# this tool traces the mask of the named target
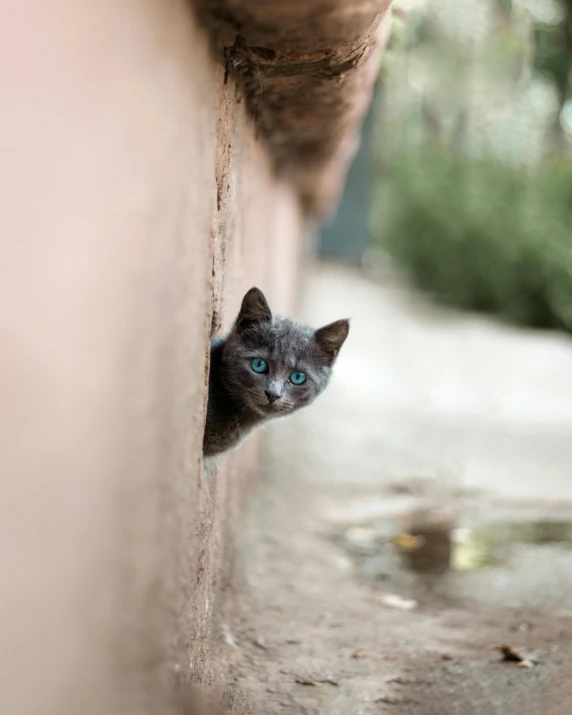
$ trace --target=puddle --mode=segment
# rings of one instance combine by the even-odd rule
[[[551,544],[572,545],[572,523],[551,521],[524,522],[494,522],[475,527],[455,527],[453,523],[447,524],[432,524],[412,527],[409,532],[416,539],[411,547],[398,548],[402,555],[405,568],[420,573],[444,573],[448,571],[468,571],[505,565],[510,559],[513,545],[546,545]]]
[[[489,567],[501,566],[511,558],[511,545],[542,545],[557,544],[563,546],[568,546],[572,544],[572,523],[555,521],[539,521],[535,522],[518,522],[492,523],[482,527],[453,529],[452,538],[454,545],[451,562],[451,568],[455,570],[474,570]]]
[[[487,601],[503,601],[509,597],[513,606],[546,605],[547,599],[564,607],[570,607],[572,590],[572,520],[530,520],[517,513],[497,518],[490,514],[486,520],[455,519],[451,514],[425,511],[413,513],[399,519],[389,519],[347,529],[341,538],[341,545],[352,555],[360,576],[373,584],[382,583],[385,589],[390,581],[392,587],[405,597],[475,598]]]

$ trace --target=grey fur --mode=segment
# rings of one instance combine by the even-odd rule
[[[340,320],[316,330],[287,319],[274,317],[262,292],[257,288],[251,288],[244,297],[240,311],[233,327],[228,335],[211,341],[209,392],[203,451],[206,457],[217,455],[238,445],[251,430],[270,419],[290,414],[311,403],[327,387],[335,360],[349,332],[349,320]],[[263,358],[268,364],[268,372],[263,374],[255,373],[251,366],[253,358]],[[303,371],[307,377],[303,384],[295,385],[289,379],[294,370]]]

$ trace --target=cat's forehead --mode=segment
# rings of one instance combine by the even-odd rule
[[[305,354],[311,346],[314,331],[310,328],[287,319],[276,318],[268,325],[250,337],[249,341],[252,347],[257,347],[263,350],[276,359],[287,361]]]
[[[286,363],[295,363],[297,359],[303,357],[308,351],[312,343],[313,335],[313,331],[308,327],[299,325],[289,320],[274,321],[271,333],[271,350],[275,359],[281,360]]]

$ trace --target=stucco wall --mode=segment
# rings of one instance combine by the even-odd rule
[[[389,0],[358,0],[351,7],[339,0],[280,3],[268,0],[21,0],[11,3],[0,24],[0,380],[0,713],[9,715],[166,715],[177,712],[173,676],[208,683],[221,680],[222,661],[216,656],[223,624],[237,604],[232,594],[241,574],[233,552],[245,487],[255,478],[258,446],[256,437],[205,471],[201,453],[206,398],[209,336],[229,326],[248,287],[260,285],[278,312],[290,312],[298,292],[298,266],[308,219],[335,203],[371,91],[381,46],[387,37]],[[195,7],[206,29],[199,28],[190,8]]]
[[[224,67],[212,57],[183,0],[51,0],[19,0],[0,27],[0,81],[4,103],[0,127],[0,248],[0,375],[0,564],[0,712],[12,715],[159,715],[170,712],[170,671],[174,665],[184,674],[208,680],[217,675],[208,638],[220,622],[221,595],[232,576],[232,540],[242,485],[256,458],[256,439],[204,476],[201,452],[205,399],[207,344],[211,329],[229,325],[243,292],[254,283],[266,290],[277,309],[287,310],[292,301],[302,224],[295,191],[274,178],[267,154],[255,135],[232,79],[224,84]]]

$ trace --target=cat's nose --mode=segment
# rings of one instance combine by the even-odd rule
[[[269,404],[272,404],[282,396],[281,392],[279,392],[275,389],[270,388],[272,389],[266,389],[265,391]]]

